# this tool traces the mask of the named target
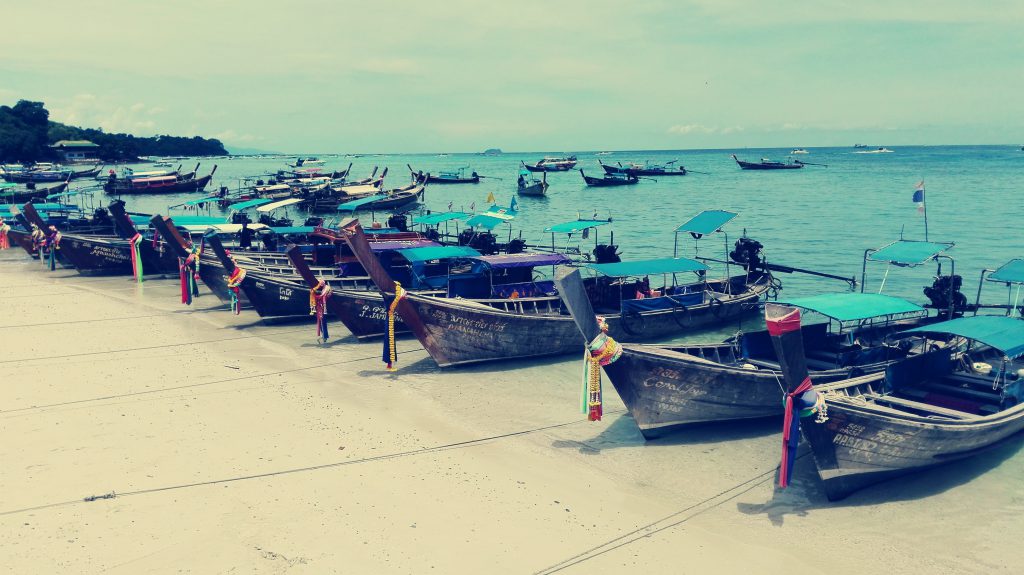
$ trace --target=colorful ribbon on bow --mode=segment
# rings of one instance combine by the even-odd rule
[[[234,270],[228,278],[227,286],[231,297],[230,310],[236,315],[240,315],[239,293],[239,289],[245,277],[246,273],[244,269],[236,266]]]
[[[800,419],[817,413],[816,423],[824,423],[827,419],[827,408],[823,395],[814,390],[810,377],[808,375],[796,389],[785,394],[785,403],[782,452],[779,476],[779,486],[784,489],[788,486],[795,460],[799,439]]]
[[[402,286],[398,281],[394,282],[395,288],[395,294],[389,303],[385,298],[385,303],[387,306],[387,333],[385,334],[382,358],[386,365],[387,371],[395,371],[394,364],[397,360],[397,355],[395,329],[396,311],[400,301],[406,297],[407,293]]]
[[[8,235],[8,233],[11,228],[7,223],[6,225],[4,218],[0,217],[0,250],[4,250],[9,249],[10,245]]]
[[[46,234],[43,244],[47,255],[45,263],[51,271],[56,270],[56,253],[59,248],[59,244],[62,238],[62,234],[55,228],[57,227],[51,225],[49,228],[49,233]]]
[[[584,376],[581,397],[581,413],[587,413],[589,421],[600,421],[603,415],[603,395],[601,373],[601,368],[618,360],[621,356],[622,350],[621,346],[607,334],[608,326],[603,316],[596,316],[598,324],[601,331],[586,347],[584,357]]]
[[[142,283],[144,274],[140,248],[143,238],[141,234],[137,232],[133,237],[128,240],[131,246],[131,250],[130,254],[134,277],[138,283]]]
[[[326,304],[332,293],[332,287],[322,279],[319,279],[317,285],[310,289],[310,315],[316,315],[317,337],[325,343],[329,337],[328,328],[328,324],[326,316]]]

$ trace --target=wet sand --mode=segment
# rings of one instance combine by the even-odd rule
[[[798,459],[792,488],[780,493],[772,485],[778,460],[780,423],[773,421],[704,428],[646,444],[609,385],[605,421],[589,423],[576,410],[581,365],[576,357],[439,371],[414,339],[401,339],[398,372],[384,372],[378,343],[355,343],[336,322],[331,343],[318,346],[313,325],[261,325],[251,309],[234,317],[207,291],[190,307],[179,305],[176,280],[153,279],[138,287],[130,278],[84,278],[69,270],[45,271],[17,250],[0,252],[0,434],[0,561],[10,573],[284,573],[1017,573],[1024,560],[1018,538],[1024,523],[1024,460],[1020,439],[966,462],[883,484],[836,503],[827,503],[807,454]]]

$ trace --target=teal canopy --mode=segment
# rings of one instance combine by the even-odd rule
[[[859,293],[833,293],[802,298],[786,299],[780,299],[780,303],[812,311],[841,322],[854,321],[891,316],[927,315],[927,311],[918,305],[899,298],[881,294]]]
[[[43,204],[33,203],[33,207],[39,212],[48,211],[58,211],[74,207],[62,204],[54,203],[41,203]],[[19,210],[23,210],[25,204],[0,204],[0,211],[10,212],[10,208],[13,206],[17,206]]]
[[[904,240],[898,240],[875,251],[868,256],[868,260],[890,263],[903,266],[914,266],[922,264],[930,260],[954,246],[953,242],[935,242]]]
[[[637,276],[652,274],[662,274],[703,271],[708,269],[708,266],[698,261],[686,258],[660,258],[662,259],[641,260],[601,264],[589,264],[585,267],[607,276],[614,277]]]
[[[475,249],[465,246],[429,246],[397,250],[397,252],[410,262],[417,262],[449,258],[461,257],[465,258],[478,257],[482,255]]]
[[[944,322],[916,328],[902,332],[898,335],[904,336],[915,334],[930,334],[953,335],[959,336],[983,343],[1001,351],[1010,359],[1014,359],[1024,355],[1024,320],[1002,316],[972,316],[958,318]]]
[[[582,219],[554,225],[549,227],[544,230],[545,233],[573,233],[587,229],[609,224],[611,220],[582,220]]]
[[[675,230],[678,232],[688,232],[700,236],[710,234],[716,232],[725,224],[737,216],[736,213],[720,210],[705,210],[690,219]]]
[[[509,221],[509,220],[482,214],[474,216],[468,220],[467,220],[466,225],[474,228],[480,228],[490,230],[501,224]]]
[[[175,226],[196,225],[217,225],[225,223],[225,218],[218,216],[177,215],[173,216],[172,220]],[[150,222],[150,216],[142,216],[132,215],[130,217],[133,224],[147,226]]]
[[[464,219],[471,217],[471,214],[460,212],[438,212],[420,216],[413,219],[413,224],[432,225],[437,225],[451,220]]]
[[[991,281],[1009,283],[1024,284],[1024,259],[1016,258],[1008,262],[989,275],[987,279]]]
[[[71,197],[79,194],[79,191],[67,191],[59,193],[46,195],[46,199],[49,200],[58,198],[63,197]]]
[[[217,196],[210,196],[212,197],[207,197],[199,199],[191,200],[179,205],[180,206],[195,206],[201,204],[217,200],[220,198]]]
[[[376,194],[365,197],[340,204],[337,209],[340,211],[354,211],[360,207],[375,202],[379,201],[388,197],[387,194]]]
[[[269,203],[274,200],[266,198],[259,198],[255,199],[246,201],[239,203],[231,204],[229,207],[230,210],[238,211],[265,204]]]
[[[311,226],[295,226],[291,227],[270,227],[266,229],[275,234],[308,234],[314,232],[316,228]]]

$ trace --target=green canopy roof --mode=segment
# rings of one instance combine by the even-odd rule
[[[1008,262],[989,275],[987,280],[1008,283],[1015,283],[1020,284],[1024,283],[1024,259],[1016,258]]]
[[[543,231],[546,233],[572,233],[612,223],[610,220],[576,220],[550,226]]]
[[[675,230],[678,232],[687,232],[698,235],[705,235],[716,232],[725,224],[737,216],[736,213],[720,210],[705,210],[690,219]]]
[[[67,191],[48,195],[47,194],[46,199],[49,200],[54,199],[62,197],[72,197],[80,194],[80,191]]]
[[[905,266],[913,266],[923,264],[955,245],[951,242],[935,242],[904,240],[898,240],[875,251],[868,256],[868,260],[885,262]]]
[[[467,220],[466,225],[475,228],[480,228],[490,230],[501,224],[510,222],[508,218],[502,218],[484,214],[479,214]]]
[[[471,214],[463,212],[437,212],[420,216],[413,219],[413,223],[427,225],[435,225],[449,221],[459,219],[465,219],[471,217]]]
[[[268,198],[259,198],[233,204],[232,203],[229,207],[230,210],[237,211],[246,209],[251,207],[258,206],[271,202],[272,200]]]
[[[1006,316],[970,316],[904,331],[899,335],[918,334],[932,334],[955,335],[967,338],[988,345],[1001,351],[1011,360],[1024,355],[1024,321]]]
[[[708,266],[698,261],[686,258],[660,258],[662,259],[641,260],[600,264],[589,264],[585,267],[607,276],[615,277],[638,276],[652,274],[663,274],[700,271],[707,270]]]
[[[188,206],[194,206],[205,203],[218,200],[220,198],[217,196],[210,196],[199,199],[196,199],[185,202],[179,205]]]
[[[379,201],[388,197],[386,194],[375,194],[340,204],[337,208],[340,211],[353,211],[362,206]]]
[[[780,303],[812,311],[841,322],[854,321],[881,317],[911,314],[924,316],[928,313],[924,308],[902,299],[882,294],[858,293],[836,293],[832,294],[823,294],[804,298],[780,299]]]
[[[430,246],[397,250],[408,262],[417,262],[448,258],[461,257],[478,257],[482,255],[475,249],[465,246]]]

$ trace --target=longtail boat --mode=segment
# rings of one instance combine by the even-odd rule
[[[408,206],[418,203],[424,194],[425,186],[421,184],[411,184],[403,188],[396,189],[383,193],[377,193],[342,203],[337,206],[337,210],[344,212],[383,210],[391,210]]]
[[[413,181],[417,183],[457,184],[479,183],[481,177],[474,171],[467,177],[465,172],[469,167],[461,167],[454,170],[449,170],[441,171],[437,174],[425,173],[422,170],[418,172],[412,169],[411,165],[407,164]]]
[[[800,169],[804,167],[805,163],[798,160],[794,160],[790,162],[785,162],[775,161],[763,158],[758,162],[752,162],[740,160],[734,155],[730,155],[742,170],[783,170]]]
[[[104,191],[110,194],[148,194],[185,193],[201,191],[209,184],[217,168],[216,164],[208,175],[201,177],[189,177],[190,175],[168,175],[145,177],[119,178],[112,174],[104,184]]]
[[[545,196],[549,186],[546,180],[546,171],[542,175],[542,179],[539,180],[530,176],[528,171],[521,171],[517,183],[517,190],[518,194],[526,196]]]
[[[607,187],[638,184],[639,180],[638,176],[627,174],[606,174],[600,178],[587,176],[581,168],[580,171],[581,175],[588,186],[595,187]]]
[[[671,166],[679,161],[673,160],[664,164],[654,164],[647,162],[643,164],[630,163],[624,166],[620,162],[616,165],[605,164],[599,160],[600,164],[607,174],[623,174],[635,176],[683,176],[689,173],[683,165]]]
[[[574,168],[578,162],[576,156],[568,156],[566,157],[546,157],[539,161],[533,165],[528,165],[521,161],[523,167],[530,172],[561,172],[568,171]]]
[[[800,312],[792,307],[765,310],[779,353],[788,357],[782,370],[787,387],[787,422],[783,464],[779,484],[784,488],[794,460],[798,429],[811,447],[814,462],[829,500],[839,500],[866,486],[902,475],[968,458],[1002,442],[1024,429],[1024,378],[1016,377],[1024,351],[1024,320],[1003,316],[971,316],[920,327],[897,334],[899,338],[922,337],[922,345],[935,350],[889,366],[887,371],[815,387],[803,364],[804,352],[800,332]],[[801,423],[801,411],[808,408],[818,413],[818,419]]]
[[[551,280],[535,281],[532,275],[524,275],[517,286],[506,286],[498,291],[492,275],[481,274],[463,280],[449,278],[445,298],[409,292],[399,302],[397,311],[440,367],[493,360],[568,354],[578,349],[578,333],[571,317],[562,313],[561,302]],[[711,281],[702,274],[708,269],[705,264],[686,258],[664,258],[656,260],[586,264],[599,277],[588,278],[593,300],[608,306],[607,321],[615,337],[634,340],[661,337],[730,320],[751,311],[750,306],[771,288],[771,273],[763,270],[749,269],[744,274]],[[358,221],[344,226],[354,253],[386,298],[395,293],[395,281],[371,251]],[[487,262],[491,272],[513,275],[509,268],[521,268],[516,274],[534,267],[564,262],[564,257],[549,260],[562,254],[517,254],[522,260]],[[674,277],[661,288],[650,290],[646,281],[629,279],[650,274]],[[675,275],[687,272],[698,273],[698,280],[690,284],[675,284]],[[651,296],[639,296],[645,290]]]

